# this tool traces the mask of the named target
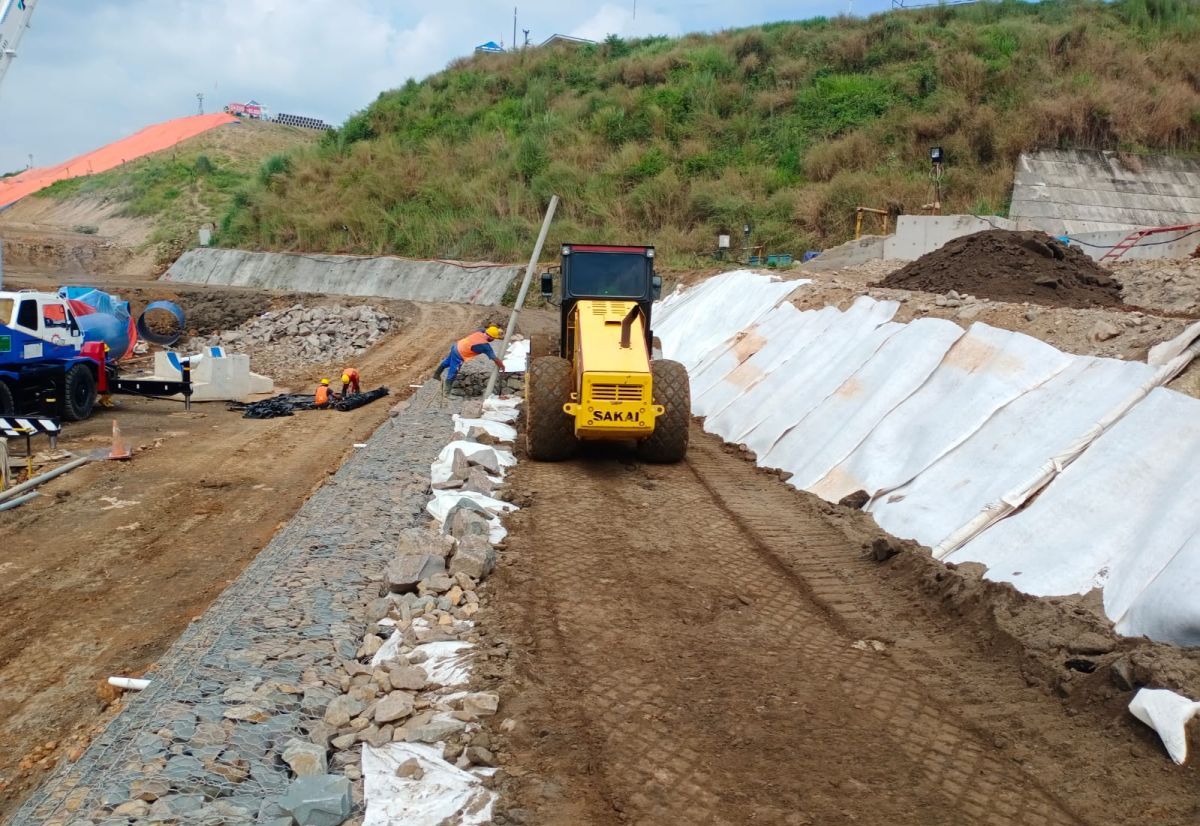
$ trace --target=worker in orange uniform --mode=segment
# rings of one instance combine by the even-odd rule
[[[451,346],[448,356],[441,362],[434,374],[434,379],[440,379],[443,372],[447,372],[443,389],[448,390],[453,383],[463,363],[477,355],[484,355],[494,362],[502,373],[505,369],[503,361],[499,359],[491,346],[491,342],[503,336],[503,331],[494,324],[475,332],[459,340]]]
[[[330,386],[330,380],[322,377],[315,393],[314,403],[317,408],[324,408],[328,406],[332,400],[333,392]]]
[[[352,390],[353,394],[357,394],[361,393],[360,374],[354,367],[345,368],[341,377],[342,386],[341,395],[344,399],[346,397],[348,388]]]

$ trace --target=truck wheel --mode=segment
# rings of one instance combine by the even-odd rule
[[[689,379],[685,367],[677,361],[662,360],[651,362],[653,402],[666,408],[664,414],[656,419],[654,431],[649,437],[638,442],[637,455],[641,460],[656,463],[671,463],[680,461],[685,457],[688,444],[691,413]]]
[[[69,369],[65,378],[64,418],[69,421],[81,421],[87,419],[91,414],[97,399],[96,378],[89,369],[80,363]]]
[[[572,369],[567,360],[557,356],[543,356],[532,361],[526,375],[526,445],[529,458],[540,461],[559,461],[569,458],[577,447],[572,418],[563,411],[562,406],[569,401],[572,384]]]
[[[11,390],[5,382],[0,381],[0,416],[7,416],[16,414],[15,401]]]

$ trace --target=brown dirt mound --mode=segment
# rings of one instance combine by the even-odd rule
[[[1122,304],[1121,286],[1107,271],[1081,251],[1063,244],[1045,233],[1033,231],[988,230],[955,239],[890,274],[876,286],[941,293],[955,291],[998,301],[1035,303],[1061,307],[1117,306]]]

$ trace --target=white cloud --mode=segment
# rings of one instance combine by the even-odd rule
[[[673,18],[657,13],[653,9],[639,8],[635,14],[632,4],[620,6],[605,4],[590,18],[569,33],[574,36],[599,41],[611,34],[616,34],[623,37],[636,37],[654,35],[675,35],[681,33],[680,24]]]

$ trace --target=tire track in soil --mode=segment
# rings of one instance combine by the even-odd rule
[[[1068,824],[1114,822],[1093,797],[1086,821],[1055,795],[1041,764],[1056,765],[1057,753],[1023,767],[994,745],[996,734],[965,720],[972,707],[942,690],[948,674],[953,689],[954,650],[926,658],[856,649],[852,643],[881,619],[871,607],[882,587],[864,562],[862,576],[846,572],[850,540],[822,517],[818,503],[752,468],[694,425],[688,462],[673,466],[645,466],[614,460],[611,451],[563,464],[522,463],[513,482],[518,492],[532,494],[535,503],[515,516],[496,598],[502,627],[522,652],[506,714],[522,722],[509,739],[515,785],[506,791],[506,806],[529,810],[529,823],[742,824],[908,823],[917,824]],[[943,672],[927,680],[926,667]]]

